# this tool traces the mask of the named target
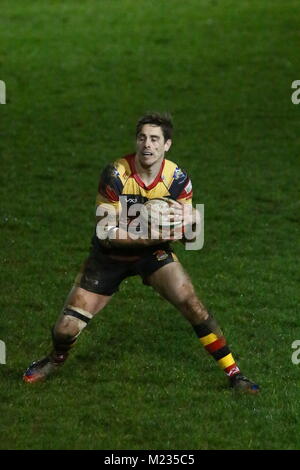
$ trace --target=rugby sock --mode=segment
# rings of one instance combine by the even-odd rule
[[[78,337],[66,339],[62,339],[57,337],[54,332],[54,326],[51,331],[52,335],[52,339],[53,349],[50,355],[52,360],[54,360],[54,362],[60,363],[64,362],[67,358],[70,350],[76,341]]]
[[[215,359],[228,377],[231,377],[241,372],[234,359],[226,342],[226,340],[216,321],[211,314],[210,314],[207,320],[199,324],[193,326],[195,332],[201,343],[209,354]]]

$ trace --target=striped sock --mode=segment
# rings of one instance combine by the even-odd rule
[[[234,359],[226,342],[226,340],[215,319],[209,314],[209,318],[203,322],[197,325],[193,325],[194,330],[201,343],[204,347],[208,353],[212,355],[214,359],[218,362],[219,366],[223,369],[227,376],[231,377],[236,374],[241,372]]]

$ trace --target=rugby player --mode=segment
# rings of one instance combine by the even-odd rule
[[[43,380],[50,374],[57,370],[66,360],[79,335],[93,317],[105,307],[117,291],[121,282],[129,276],[140,275],[145,284],[150,286],[173,305],[190,323],[204,348],[217,362],[228,378],[230,386],[237,390],[249,393],[258,393],[259,386],[242,374],[228,346],[225,338],[216,320],[197,297],[193,284],[173,251],[174,230],[165,235],[159,230],[158,236],[144,237],[142,229],[139,236],[133,237],[128,228],[130,218],[120,224],[120,214],[129,210],[131,205],[138,203],[142,204],[151,199],[158,198],[167,198],[173,211],[173,220],[183,215],[185,206],[191,208],[184,221],[185,226],[193,227],[199,220],[199,214],[192,205],[192,183],[186,171],[180,169],[177,164],[164,158],[171,146],[173,126],[171,119],[168,115],[153,113],[140,118],[136,127],[136,152],[123,157],[108,165],[101,174],[97,198],[98,215],[97,223],[104,221],[104,213],[109,221],[106,231],[99,232],[96,227],[91,246],[90,254],[84,263],[59,317],[52,330],[53,349],[46,357],[31,364],[23,376],[24,382],[33,383]],[[183,243],[187,242],[183,236]]]

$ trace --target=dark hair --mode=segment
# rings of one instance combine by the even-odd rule
[[[167,113],[162,114],[160,113],[155,112],[144,115],[140,118],[137,123],[136,128],[136,135],[137,137],[142,128],[145,124],[149,124],[161,127],[164,137],[165,141],[172,138],[173,130],[173,126],[172,119],[171,115]]]

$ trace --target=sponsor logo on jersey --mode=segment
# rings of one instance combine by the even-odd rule
[[[138,202],[138,198],[136,197],[126,197],[126,203],[134,204]]]
[[[122,205],[125,204],[130,205],[140,203],[138,204],[143,204],[147,198],[138,194],[128,194],[126,195],[121,195],[119,198]]]
[[[174,180],[177,180],[183,177],[184,175],[184,174],[180,168],[178,167],[176,167],[176,168],[173,175]]]
[[[166,259],[168,257],[168,253],[165,252],[167,251],[161,250],[157,250],[154,254],[156,257],[158,261],[162,261]]]
[[[112,171],[112,176],[116,178],[120,176],[120,174],[116,168],[115,167]]]

